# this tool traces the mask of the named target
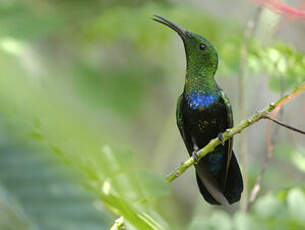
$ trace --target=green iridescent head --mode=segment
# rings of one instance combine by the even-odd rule
[[[199,35],[195,33],[187,31],[182,28],[174,23],[165,18],[155,14],[153,20],[165,25],[175,31],[180,36],[183,41],[185,49],[187,62],[187,75],[191,75],[196,76],[200,75],[205,77],[214,76],[217,69],[218,63],[218,57],[217,52],[213,45],[206,39]]]

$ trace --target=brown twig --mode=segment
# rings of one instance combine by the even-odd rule
[[[268,119],[277,124],[291,130],[305,135],[305,131],[301,130],[286,124],[279,121],[274,118],[269,114],[265,114],[264,117],[266,119]]]

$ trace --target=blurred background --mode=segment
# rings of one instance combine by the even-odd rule
[[[179,37],[167,28],[151,20],[154,13],[168,18],[184,28],[202,35],[212,42],[218,50],[220,62],[216,77],[218,83],[230,98],[233,108],[235,124],[291,91],[305,80],[305,26],[304,21],[291,17],[282,17],[267,9],[261,9],[251,1],[241,0],[228,1],[132,0],[119,1],[95,0],[88,1],[74,0],[0,0],[0,230],[65,229],[81,230],[110,229],[119,216],[123,216],[126,229],[288,229],[305,229],[305,141],[304,136],[262,120],[245,130],[244,134],[235,136],[234,150],[242,166],[246,187],[241,202],[226,210],[220,207],[213,207],[205,202],[198,191],[193,168],[189,170],[171,184],[166,183],[165,176],[176,168],[188,155],[176,126],[175,115],[176,101],[183,89],[185,70],[185,57],[183,45]],[[276,117],[284,122],[304,130],[305,98],[304,94],[286,104]],[[253,204],[248,202],[254,185],[264,166],[268,153],[271,158],[261,181],[261,188]],[[286,1],[290,6],[299,7],[305,1]],[[240,59],[241,50],[247,50],[246,55]]]

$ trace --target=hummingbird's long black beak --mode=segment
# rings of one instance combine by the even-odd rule
[[[165,18],[161,16],[155,14],[153,20],[162,24],[163,24],[177,32],[183,40],[189,37],[190,37],[189,33],[185,30],[176,24]]]

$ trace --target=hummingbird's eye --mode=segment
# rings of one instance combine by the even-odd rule
[[[208,47],[206,45],[201,43],[199,47],[201,51],[202,50],[204,50]]]

